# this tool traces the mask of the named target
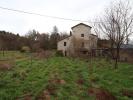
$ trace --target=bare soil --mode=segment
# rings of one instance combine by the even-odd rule
[[[98,88],[97,88],[91,87],[93,88],[89,88],[88,93],[90,96],[95,96],[96,98],[96,100],[116,100],[115,96],[114,96],[108,91],[104,89]]]

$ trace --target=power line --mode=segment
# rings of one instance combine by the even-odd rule
[[[57,19],[65,20],[76,21],[89,22],[85,20],[80,20],[76,19],[78,20],[67,18],[59,17],[46,15],[32,12],[22,11],[24,10],[18,10],[9,8],[1,7],[0,5],[0,9],[2,9],[16,12],[30,14],[39,16],[52,18]]]
[[[65,20],[74,21],[78,21],[92,23],[101,23],[99,22],[90,22],[86,20],[73,19],[60,17],[52,16],[42,14],[31,12],[29,12],[21,10],[14,9],[3,7],[0,6],[0,9],[2,9],[10,11],[14,11],[15,12],[28,14],[35,15],[43,17],[47,17],[55,19]]]

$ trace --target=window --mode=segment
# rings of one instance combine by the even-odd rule
[[[66,42],[64,42],[64,46],[66,46]]]
[[[81,34],[81,37],[84,37],[84,34]]]

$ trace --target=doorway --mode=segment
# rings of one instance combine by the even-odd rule
[[[66,54],[63,56],[67,56],[67,51],[63,52]]]

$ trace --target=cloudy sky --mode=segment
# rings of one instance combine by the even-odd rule
[[[0,7],[4,7],[14,9],[37,13],[45,15],[53,16],[57,17],[66,18],[77,20],[85,20],[89,21],[93,19],[94,17],[98,16],[103,12],[105,7],[109,5],[111,1],[115,1],[113,0],[0,0]],[[59,31],[64,31],[69,32],[71,27],[76,24],[83,21],[74,21],[62,20],[45,17],[38,16],[20,13],[15,12],[6,10],[0,9],[0,30],[4,30],[12,32],[21,34],[22,35],[26,34],[29,31],[27,30],[35,29],[39,31],[41,33],[46,32],[50,32],[52,29],[55,24],[58,27]],[[85,24],[89,24],[90,26],[90,22]]]

